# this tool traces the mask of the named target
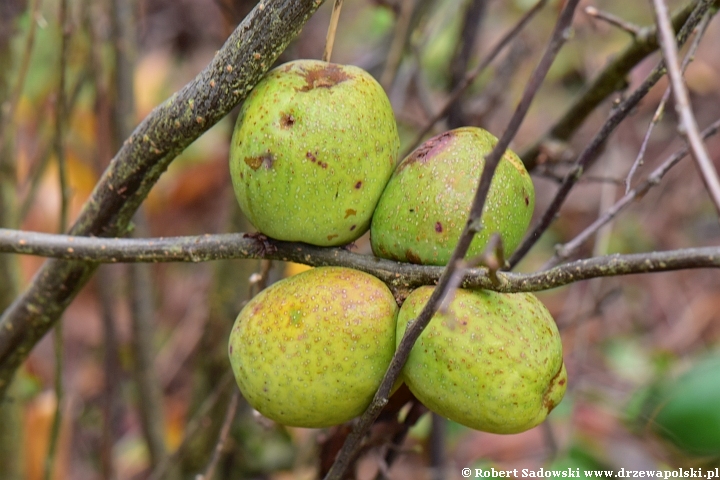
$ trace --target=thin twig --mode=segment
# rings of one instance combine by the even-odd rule
[[[655,126],[658,124],[663,115],[666,103],[669,99],[671,91],[668,87],[664,93],[662,98],[655,112],[641,143],[637,156],[627,174],[625,182],[625,191],[626,195],[630,191],[633,179],[635,174],[640,167],[644,165],[644,157],[648,147],[650,138]]]
[[[389,49],[384,69],[380,78],[380,82],[386,90],[390,90],[395,78],[405,47],[408,36],[408,32],[411,24],[413,7],[415,2],[412,0],[401,0],[400,5],[400,11],[396,22],[394,34]]]
[[[464,9],[461,32],[454,50],[454,54],[450,64],[450,82],[448,90],[452,92],[464,79],[467,72],[472,53],[480,33],[487,8],[487,0],[466,0],[467,5]],[[449,129],[454,129],[467,125],[463,102],[459,98],[449,107],[447,123]]]
[[[567,141],[591,113],[609,96],[614,92],[626,88],[627,84],[626,78],[630,71],[649,55],[658,49],[657,31],[654,25],[644,28],[624,50],[615,55],[605,68],[595,77],[542,138],[520,155],[528,170],[534,169],[537,164],[544,162],[540,155],[542,145],[550,141]],[[703,0],[692,0],[672,14],[672,23],[676,32],[686,23],[689,17],[701,4]],[[720,0],[714,0],[713,5],[716,7],[720,6]]]
[[[416,148],[425,136],[435,125],[439,121],[446,116],[451,107],[465,92],[472,84],[475,80],[494,60],[504,49],[523,29],[532,18],[544,7],[548,0],[539,0],[536,4],[527,11],[514,26],[503,35],[483,59],[478,66],[468,73],[465,77],[451,93],[440,110],[431,118],[423,128],[415,137],[401,157],[407,156],[410,152]]]
[[[691,107],[687,90],[685,86],[679,64],[677,46],[668,15],[667,7],[663,0],[653,0],[662,50],[666,63],[673,93],[675,100],[674,104],[677,113],[680,118],[679,132],[689,143],[692,156],[700,172],[704,184],[719,214],[720,214],[720,180],[711,159],[708,154],[703,142]]]
[[[636,90],[618,105],[614,109],[607,120],[600,128],[591,141],[579,155],[572,169],[568,172],[550,204],[542,215],[540,219],[517,248],[509,260],[509,268],[513,268],[524,256],[553,222],[565,200],[583,172],[587,170],[598,157],[608,137],[667,71],[662,60],[651,72]],[[699,2],[697,7],[691,14],[678,35],[678,43],[683,44],[713,3],[709,0]]]
[[[58,165],[59,176],[60,202],[59,223],[58,230],[64,233],[67,229],[70,191],[67,178],[67,167],[65,149],[66,96],[65,92],[66,74],[69,40],[71,34],[68,17],[68,7],[67,0],[60,0],[59,9],[59,24],[61,33],[59,61],[59,81],[56,94],[55,117],[55,126],[53,144],[53,148]],[[54,332],[54,355],[55,361],[54,378],[54,388],[56,399],[56,406],[51,427],[50,440],[45,466],[44,478],[48,480],[52,477],[56,458],[62,420],[62,408],[64,399],[63,370],[63,360],[64,350],[62,320],[55,325]]]
[[[148,480],[159,480],[164,478],[170,467],[186,449],[192,439],[202,427],[206,425],[207,416],[212,408],[213,408],[226,392],[230,388],[234,385],[232,373],[228,371],[217,383],[216,387],[210,395],[204,400],[191,420],[186,425],[180,444],[172,454],[166,456],[152,472]]]
[[[432,469],[431,480],[444,480],[446,477],[445,473],[446,459],[448,420],[434,412],[431,415],[431,429],[429,443],[430,469]]]
[[[211,458],[202,475],[197,475],[195,480],[212,480],[216,466],[219,461],[224,449],[231,425],[236,415],[241,395],[240,391],[235,389],[226,411],[220,432]],[[251,276],[248,295],[248,301],[264,290],[268,285],[270,271],[272,267],[272,261],[264,259],[260,262],[259,271]]]
[[[67,176],[67,165],[65,151],[65,125],[67,121],[66,97],[65,93],[66,85],[66,72],[69,42],[71,32],[68,19],[67,0],[61,0],[59,18],[61,33],[59,69],[59,83],[56,96],[55,115],[55,130],[53,144],[53,148],[58,165],[60,194],[59,231],[66,232],[68,225],[68,220],[70,192]]]
[[[556,254],[544,265],[543,269],[550,268],[559,262],[568,258],[585,242],[598,230],[616,217],[618,213],[634,201],[635,199],[643,197],[652,187],[658,185],[667,172],[688,154],[688,146],[684,146],[672,155],[648,176],[646,180],[628,192],[600,217],[573,239],[565,244],[556,248]],[[717,133],[720,128],[720,120],[717,120],[702,132],[702,137],[706,138]]]
[[[425,72],[421,65],[421,57],[419,49],[414,45],[412,45],[412,52],[414,59],[416,65],[412,77],[412,82],[416,91],[418,102],[426,118],[432,117],[434,109],[432,96],[425,76]]]
[[[119,345],[114,306],[116,294],[115,289],[115,277],[111,267],[101,267],[98,271],[95,284],[98,292],[103,334],[103,348],[104,386],[103,390],[102,407],[103,422],[100,442],[98,446],[100,461],[100,475],[103,480],[110,480],[114,478],[114,465],[112,452],[117,431],[118,419],[121,415],[119,411],[121,404],[118,393],[122,382],[122,372],[119,359]]]
[[[226,441],[229,434],[232,423],[236,415],[240,398],[240,394],[239,390],[236,390],[230,400],[222,426],[220,434],[211,459],[206,468],[203,474],[196,476],[196,480],[212,480],[216,467],[224,451]]]
[[[578,183],[608,183],[616,185],[625,185],[625,180],[611,176],[591,175],[583,175],[578,181]],[[561,184],[564,180],[564,175],[556,174],[543,166],[539,166],[533,173],[533,176],[548,179]]]
[[[666,104],[669,99],[671,91],[669,85],[665,91],[661,100],[654,114],[650,124],[645,134],[637,156],[630,169],[626,177],[625,184],[625,193],[627,194],[630,190],[633,177],[639,167],[643,165],[644,161],[644,157],[649,141],[652,132],[662,117]],[[694,58],[697,49],[708,25],[712,17],[706,14],[699,26],[698,25],[696,34],[683,60],[681,68],[682,72],[685,72],[687,68]]]
[[[35,42],[37,27],[37,16],[40,8],[41,0],[31,0],[29,8],[30,25],[23,51],[22,58],[16,83],[10,95],[7,104],[3,105],[1,118],[0,131],[0,148],[2,148],[7,140],[7,136],[12,129],[7,127],[15,124],[15,113],[23,91]]]
[[[388,474],[390,469],[396,460],[399,458],[402,451],[401,447],[410,430],[424,414],[429,410],[413,396],[411,402],[409,403],[410,407],[402,423],[397,424],[398,429],[392,437],[389,442],[381,446],[381,449],[385,450],[384,458],[380,461],[381,465],[380,471],[376,475],[376,480],[392,478]],[[397,422],[397,416],[392,420]]]
[[[165,435],[165,414],[163,406],[163,392],[154,363],[156,352],[154,347],[155,329],[155,305],[151,266],[144,264],[132,264],[129,268],[129,281],[126,285],[129,292],[127,300],[130,308],[132,337],[131,338],[133,377],[137,390],[137,405],[143,437],[148,453],[150,469],[154,469],[166,454]],[[112,89],[116,92],[111,108],[113,121],[112,144],[118,146],[131,135],[135,122],[135,95],[133,82],[137,47],[135,43],[136,34],[134,2],[125,0],[110,0],[111,40],[112,49],[114,54],[113,85]],[[149,228],[142,206],[137,212],[133,220],[135,227],[133,235],[148,236]]]
[[[124,405],[118,393],[124,389],[125,373],[120,362],[118,332],[115,305],[119,295],[117,285],[118,267],[100,266],[95,281],[99,302],[99,309],[102,325],[103,353],[103,374],[104,386],[102,394],[102,423],[100,439],[96,447],[99,459],[99,477],[103,480],[112,480],[116,478],[116,472],[112,449],[119,434],[119,429],[124,412]],[[97,119],[101,117],[99,98],[103,98],[103,78],[104,54],[100,51],[106,44],[96,32],[97,25],[105,22],[100,21],[100,11],[93,8],[93,0],[85,0],[82,4],[83,20],[83,30],[87,33],[91,46],[88,64],[83,75],[91,83],[95,98],[95,107],[94,112]],[[98,176],[102,173],[103,157],[102,146],[111,145],[111,136],[103,129],[98,131],[97,146],[93,153],[93,165]],[[40,164],[31,178],[30,190],[25,199],[24,207],[29,208],[33,201],[45,160],[41,157]],[[78,80],[76,88],[82,83]]]
[[[340,14],[344,0],[334,0],[334,2],[327,34],[325,47],[322,59],[326,62],[330,62],[331,57]]]
[[[641,27],[626,21],[623,19],[607,12],[602,11],[593,6],[587,6],[584,11],[588,15],[592,17],[606,22],[630,34],[634,37],[639,36],[642,30]]]
[[[25,192],[22,199],[19,211],[18,218],[22,220],[26,218],[35,200],[45,172],[51,160],[53,151],[52,138],[50,138],[45,145],[41,146],[34,162],[35,167],[33,169],[21,190]],[[86,83],[90,78],[89,69],[84,69],[78,76],[70,93],[66,98],[65,107],[65,113],[67,117],[72,116],[81,92]]]
[[[129,266],[128,300],[130,304],[132,336],[131,342],[133,357],[133,372],[138,395],[137,406],[144,440],[148,451],[150,468],[154,469],[166,454],[165,437],[165,415],[163,407],[163,394],[162,387],[154,362],[156,354],[154,346],[155,330],[155,305],[153,299],[153,286],[151,265],[135,263]],[[146,232],[148,228],[142,210],[134,218],[138,233]]]
[[[560,14],[545,52],[527,84],[522,97],[505,132],[491,152],[486,156],[485,163],[467,222],[451,258],[429,300],[400,342],[378,390],[371,403],[361,417],[357,420],[351,433],[347,438],[333,466],[326,476],[326,480],[340,480],[360,447],[362,439],[387,402],[389,394],[415,342],[438,308],[444,297],[448,294],[447,286],[458,262],[463,259],[475,234],[479,229],[477,224],[481,215],[495,169],[510,142],[517,132],[530,106],[535,95],[561,47],[569,36],[574,12],[579,0],[569,0]]]

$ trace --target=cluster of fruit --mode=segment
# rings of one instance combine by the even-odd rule
[[[260,232],[274,238],[326,246],[351,243],[370,228],[374,255],[405,262],[446,265],[468,216],[471,200],[487,154],[498,140],[480,128],[460,128],[431,138],[398,164],[399,138],[392,108],[381,86],[367,72],[355,67],[305,60],[288,63],[270,72],[250,94],[242,107],[232,140],[230,166],[235,193],[244,213]],[[405,330],[427,302],[433,287],[423,287],[411,292],[400,309],[388,287],[376,277],[347,267],[316,268],[276,283],[251,300],[237,318],[230,337],[229,354],[236,380],[247,401],[262,414],[287,426],[322,427],[346,422],[365,411],[378,387]],[[538,425],[563,397],[567,380],[557,326],[543,305],[532,294],[503,294],[487,291],[458,290],[447,311],[436,314],[412,350],[400,378],[429,409],[471,428],[499,433],[516,433]],[[469,255],[481,254],[491,234],[498,232],[507,251],[513,251],[526,231],[535,204],[532,181],[517,156],[507,150],[496,171],[482,219],[483,228],[473,241]]]

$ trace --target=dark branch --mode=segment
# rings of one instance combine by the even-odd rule
[[[703,143],[690,103],[688,92],[683,80],[683,75],[678,57],[678,50],[667,13],[667,7],[662,0],[653,0],[661,45],[675,102],[675,109],[680,119],[680,123],[678,129],[681,135],[686,138],[693,158],[700,172],[704,184],[719,214],[720,212],[720,179],[709,155]]]
[[[628,192],[589,226],[573,239],[565,244],[557,246],[555,255],[544,265],[548,268],[568,258],[585,242],[601,228],[612,220],[626,207],[639,198],[644,197],[649,190],[659,184],[664,176],[688,154],[688,146],[683,146],[652,172],[644,181]],[[702,138],[706,138],[716,133],[720,128],[720,119],[709,126],[703,131]]]
[[[666,73],[665,63],[661,61],[636,90],[618,105],[611,113],[609,117],[575,161],[572,169],[568,172],[550,204],[536,224],[515,251],[509,260],[510,268],[514,267],[532,247],[552,223],[556,217],[568,195],[583,173],[590,168],[601,152],[606,141],[616,128],[647,94],[650,90]],[[704,0],[699,3],[696,9],[692,13],[678,35],[678,44],[683,44],[711,6],[712,0]]]
[[[233,33],[211,62],[197,77],[150,114],[125,142],[102,177],[70,232],[75,235],[112,237],[124,234],[133,214],[170,163],[182,150],[222,118],[243,99],[324,0],[286,0],[271,2],[260,2]],[[0,316],[0,399],[15,371],[38,341],[55,323],[63,311],[94,272],[96,264],[52,259],[42,267],[27,290]]]
[[[625,88],[627,84],[626,78],[630,71],[649,55],[657,50],[659,46],[656,27],[652,25],[641,29],[630,44],[611,61],[594,79],[577,98],[558,121],[552,126],[546,135],[533,146],[520,155],[529,171],[537,165],[542,143],[550,140],[563,141],[568,140],[600,103],[614,92]],[[690,2],[673,14],[671,19],[673,28],[677,32],[685,23],[700,2],[695,0]],[[712,5],[720,6],[720,0],[714,0]]]

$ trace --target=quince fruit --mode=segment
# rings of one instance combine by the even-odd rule
[[[434,265],[446,265],[466,223],[479,179],[485,164],[484,158],[497,143],[498,139],[485,130],[474,127],[464,127],[443,133],[428,140],[405,158],[397,167],[382,195],[372,220],[371,233],[372,249],[376,256],[406,262]],[[507,256],[517,248],[530,223],[535,203],[533,183],[522,162],[512,151],[506,150],[494,174],[484,211],[481,218],[482,230],[475,236],[467,256],[481,255],[492,233],[499,232]]]
[[[391,292],[383,282],[368,274],[344,267],[319,267],[296,275],[276,283],[254,297],[241,311],[232,329],[229,341],[229,355],[234,375],[242,393],[250,405],[265,416],[284,425],[311,428],[317,428],[340,424],[360,415],[370,403],[395,352],[395,332],[398,307]]]
[[[505,294],[488,291],[461,290],[457,290],[446,314],[437,312],[415,344],[402,371],[402,378],[415,396],[431,410],[451,420],[474,429],[495,433],[518,433],[538,425],[561,400],[566,389],[567,375],[563,361],[561,340],[554,321],[543,305],[534,295],[526,293]],[[410,321],[416,318],[432,293],[434,287],[420,287],[407,297],[398,315],[397,338],[399,343]]]
[[[261,233],[280,240],[299,241],[320,246],[335,246],[350,243],[368,230],[371,218],[381,194],[397,163],[399,139],[392,107],[382,87],[366,72],[358,67],[328,63],[314,60],[298,60],[280,66],[269,72],[255,87],[243,104],[233,134],[230,153],[230,169],[234,191],[244,214]]]

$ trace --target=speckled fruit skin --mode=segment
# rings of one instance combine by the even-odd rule
[[[493,433],[519,433],[538,425],[562,399],[566,390],[567,376],[563,361],[561,340],[554,321],[540,301],[532,293],[504,294],[487,291],[458,290],[446,314],[436,314],[416,342],[402,372],[402,378],[416,397],[431,410],[447,418],[471,428]],[[422,287],[409,294],[398,315],[397,341],[401,339],[409,322],[416,317],[431,295],[433,287]]]
[[[497,138],[485,130],[474,127],[464,127],[446,132],[430,139],[411,153],[398,165],[379,202],[372,221],[371,232],[372,249],[376,256],[407,262],[432,265],[446,265],[467,221],[474,195],[485,162],[484,158],[497,143]],[[519,158],[508,149],[500,161],[493,178],[482,219],[483,229],[477,234],[470,247],[468,256],[481,255],[491,235],[500,232],[505,254],[509,255],[519,244],[529,225],[534,208],[535,198],[532,181]]]
[[[375,277],[356,270],[340,267],[320,267],[299,274],[276,283],[253,298],[239,314],[230,335],[229,354],[232,368],[241,391],[251,406],[267,417],[287,426],[318,428],[343,423],[362,413],[370,403],[394,354],[397,305],[387,286]]]
[[[252,91],[242,106],[234,131],[230,153],[230,170],[235,193],[243,212],[261,233],[280,240],[299,241],[321,246],[335,246],[350,243],[368,230],[372,214],[383,190],[397,163],[399,139],[392,107],[382,87],[365,71],[357,67],[340,65],[313,60],[298,60],[280,66],[268,73]]]

